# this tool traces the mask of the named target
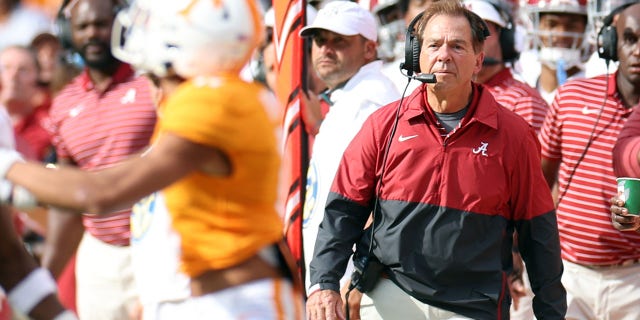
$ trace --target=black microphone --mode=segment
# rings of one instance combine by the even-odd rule
[[[410,78],[421,82],[424,83],[436,83],[437,81],[435,74],[426,73],[423,73],[419,74],[410,76]]]

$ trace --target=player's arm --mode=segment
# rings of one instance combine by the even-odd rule
[[[28,314],[30,318],[38,320],[61,319],[76,319],[72,314],[66,312],[57,299],[55,292],[55,283],[46,270],[37,267],[36,263],[23,246],[13,227],[11,219],[11,210],[5,206],[0,206],[0,285],[6,290],[11,307],[22,314]]]
[[[41,265],[49,270],[56,279],[58,278],[71,258],[75,253],[84,233],[84,229],[81,216],[68,214],[70,212],[54,207],[48,209],[47,226],[47,233],[45,241],[45,249],[41,261]],[[58,165],[63,166],[69,166],[73,165],[72,160],[65,158],[58,158]]]
[[[153,147],[141,156],[132,157],[112,167],[94,172],[89,172],[67,167],[61,167],[56,170],[49,170],[36,163],[14,162],[6,173],[6,179],[27,189],[41,202],[69,210],[97,214],[107,213],[130,207],[141,198],[165,187],[194,171],[205,170],[208,174],[224,176],[231,172],[231,167],[225,155],[218,149],[195,143],[171,133],[166,133],[159,137]]]

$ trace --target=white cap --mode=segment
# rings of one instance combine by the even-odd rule
[[[307,37],[313,35],[319,28],[347,36],[351,36],[359,34],[371,41],[377,41],[377,28],[374,16],[370,12],[354,2],[348,1],[334,1],[329,3],[319,11],[315,19],[311,25],[303,28],[300,32],[300,36]]]
[[[482,0],[465,0],[464,4],[466,8],[474,13],[484,20],[494,23],[502,28],[506,27],[508,22],[504,18],[492,4],[486,1]]]

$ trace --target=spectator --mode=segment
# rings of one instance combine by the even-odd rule
[[[611,58],[620,62],[617,73],[572,81],[559,88],[541,132],[542,164],[545,176],[550,186],[557,181],[559,188],[557,211],[564,266],[563,283],[569,296],[567,319],[639,319],[640,313],[635,298],[640,292],[640,279],[636,276],[640,269],[640,234],[621,232],[612,227],[609,201],[616,193],[616,178],[611,164],[613,147],[626,120],[631,112],[631,107],[639,103],[640,81],[639,64],[640,4],[636,3],[623,8],[609,35],[607,48],[617,48],[617,52],[608,52]]]
[[[40,69],[38,79],[40,86],[48,87],[51,83],[56,68],[60,63],[62,59],[62,49],[58,38],[50,33],[46,32],[38,35],[33,39],[29,47],[35,52]]]
[[[239,75],[259,41],[257,32],[260,19],[254,0],[223,0],[217,4],[207,0],[176,3],[172,0],[160,1],[140,1],[139,5],[148,18],[144,25],[154,31],[167,27],[146,41],[136,42],[133,30],[123,36],[131,36],[133,54],[126,55],[130,62],[159,76],[167,76],[172,67],[179,77],[186,79],[160,107],[159,120],[152,147],[142,155],[96,172],[85,172],[71,168],[47,170],[33,164],[15,162],[14,153],[7,149],[2,150],[3,167],[11,167],[8,178],[30,190],[43,202],[75,211],[104,214],[136,204],[139,209],[153,215],[156,210],[165,211],[171,216],[171,226],[176,232],[178,246],[166,250],[180,253],[181,270],[190,277],[191,298],[181,303],[169,303],[158,309],[158,318],[213,319],[223,318],[302,319],[302,297],[284,260],[286,250],[282,250],[282,221],[275,209],[279,156],[271,120],[264,107],[262,97],[266,92],[261,85],[244,82]],[[31,185],[36,180],[52,183]],[[86,195],[82,198],[73,196],[80,193]],[[164,50],[170,46],[178,51]]]
[[[49,112],[50,100],[48,92],[38,84],[39,65],[35,53],[26,47],[18,46],[9,46],[0,52],[0,102],[8,111],[12,121],[15,135],[18,143],[17,148],[21,153],[31,159],[39,161],[45,161],[52,151],[50,135],[45,128],[45,122]]]
[[[58,24],[69,29],[61,33],[62,42],[70,44],[75,51],[81,55],[86,64],[85,70],[69,84],[54,98],[50,113],[52,140],[55,146],[59,165],[72,165],[91,171],[111,166],[142,150],[148,143],[154,128],[156,115],[146,78],[136,76],[130,66],[115,59],[110,52],[111,31],[114,15],[121,3],[116,1],[88,0],[77,0],[64,2],[60,12],[67,22]],[[106,216],[86,215],[82,217],[51,209],[43,263],[57,279],[77,249],[76,267],[77,309],[80,318],[93,319],[127,319],[132,308],[138,299],[132,274],[130,240],[130,209],[123,210]]]
[[[518,66],[519,73],[527,84],[538,90],[547,103],[551,104],[557,88],[568,80],[584,77],[584,63],[592,51],[586,38],[588,34],[588,25],[586,0],[567,0],[563,1],[551,0],[532,0],[520,8],[525,11],[528,18],[525,24],[532,41],[531,48],[522,52]]]
[[[398,98],[399,94],[391,81],[381,73],[382,61],[377,60],[377,38],[376,25],[373,15],[356,3],[344,1],[333,1],[320,10],[313,24],[302,29],[300,35],[311,38],[312,44],[311,58],[313,65],[313,70],[329,88],[321,94],[331,107],[319,127],[319,131],[315,138],[308,171],[302,235],[303,237],[306,271],[313,255],[313,248],[320,223],[323,219],[325,204],[331,184],[344,150],[369,115],[380,107]],[[318,100],[311,92],[304,105],[320,104]],[[344,286],[348,281],[348,277],[344,277],[340,283]],[[309,286],[307,271],[306,279]]]
[[[416,40],[420,71],[436,75],[437,83],[423,85],[401,101],[389,104],[371,115],[345,151],[329,195],[310,268],[312,288],[307,303],[307,314],[311,320],[329,318],[339,312],[342,303],[338,294],[339,280],[345,268],[354,244],[359,241],[356,260],[367,257],[369,263],[363,274],[379,260],[382,270],[376,285],[366,294],[371,297],[378,312],[384,319],[416,319],[433,317],[455,319],[508,319],[510,300],[505,276],[512,268],[512,234],[516,229],[523,257],[528,266],[536,299],[534,310],[539,319],[564,319],[566,297],[560,281],[562,269],[553,202],[541,172],[537,138],[533,129],[521,118],[498,104],[487,89],[470,81],[482,68],[484,41],[489,32],[483,20],[456,1],[440,1],[432,4],[417,23]],[[373,225],[364,236],[362,231],[373,210]],[[491,189],[485,186],[491,180]]]

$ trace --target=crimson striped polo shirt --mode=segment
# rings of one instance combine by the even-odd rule
[[[533,127],[538,135],[549,107],[546,102],[537,91],[524,82],[519,81],[514,78],[510,69],[506,68],[495,75],[484,84],[491,92],[498,103],[519,115]]]
[[[112,82],[104,92],[98,91],[94,86],[86,70],[62,90],[52,103],[48,128],[52,135],[52,142],[56,148],[59,158],[70,159],[81,168],[89,171],[111,166],[146,147],[154,129],[156,118],[155,108],[152,101],[148,81],[143,77],[136,76],[132,68],[122,63],[112,78]],[[83,223],[87,231],[100,240],[113,245],[126,246],[130,241],[130,209],[107,215],[97,216],[83,215]]]
[[[615,74],[571,81],[559,88],[545,120],[540,135],[543,159],[561,160],[558,179],[560,199],[558,204],[557,213],[563,259],[583,265],[607,265],[618,264],[625,260],[640,258],[640,235],[636,233],[618,231],[611,225],[609,199],[616,194],[616,181],[612,166],[612,149],[625,122],[631,111],[624,106],[616,90]],[[582,160],[578,162],[590,139],[594,141],[589,146]],[[566,184],[571,176],[570,185]]]

